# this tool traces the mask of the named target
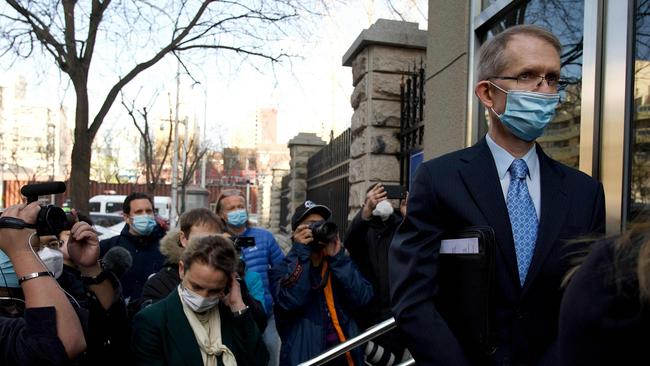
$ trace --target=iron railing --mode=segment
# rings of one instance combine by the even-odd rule
[[[415,154],[423,150],[424,126],[423,120],[425,99],[424,91],[425,75],[425,69],[421,66],[419,70],[409,73],[407,78],[400,83],[400,130],[399,134],[400,144],[400,184],[407,187],[409,186],[411,157]]]
[[[349,171],[351,136],[351,130],[348,129],[335,138],[328,144],[309,158],[307,166],[307,199],[319,204],[325,205],[331,209],[332,213],[331,221],[335,222],[339,227],[342,237],[347,229],[348,224],[349,202]]]
[[[396,321],[392,316],[391,318],[375,325],[357,336],[346,341],[328,350],[312,359],[297,365],[300,366],[315,366],[322,365],[334,359],[348,351],[353,349],[379,336],[392,330],[397,327]],[[411,359],[396,366],[409,366],[415,364],[415,360]]]
[[[289,222],[288,216],[289,212],[289,195],[290,189],[289,184],[291,176],[290,173],[282,177],[281,185],[280,200],[280,231],[286,232],[286,228]]]

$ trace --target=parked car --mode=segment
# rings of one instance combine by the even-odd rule
[[[115,225],[120,223],[124,223],[124,217],[120,214],[103,214],[94,212],[90,212],[89,216],[95,226],[99,226],[107,228]]]
[[[89,199],[90,212],[100,214],[121,214],[123,211],[123,203],[126,197],[125,195],[96,195]],[[165,196],[154,196],[154,210],[155,214],[167,220],[169,219],[169,213],[171,209],[171,197]]]

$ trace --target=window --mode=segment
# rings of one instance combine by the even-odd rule
[[[647,210],[650,206],[650,162],[648,158],[650,154],[650,0],[638,0],[635,11],[634,66],[634,72],[633,76],[634,88],[633,103],[631,117],[630,139],[629,180],[629,189],[628,222],[637,219],[648,219]]]
[[[535,24],[552,31],[560,40],[563,46],[561,57],[562,77],[570,80],[571,84],[561,93],[561,103],[558,108],[555,118],[551,123],[544,135],[537,140],[547,154],[555,159],[578,169],[579,161],[579,146],[582,67],[584,0],[566,0],[562,1],[546,0],[522,1],[498,17],[490,21],[488,27],[479,34],[479,39],[483,42],[509,27],[520,24]],[[480,105],[478,137],[482,137],[487,131],[488,127],[485,109]],[[495,0],[483,0],[483,10]],[[558,139],[562,139],[564,143],[558,143]],[[562,148],[557,147],[564,144]]]

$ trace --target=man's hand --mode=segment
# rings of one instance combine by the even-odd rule
[[[401,200],[400,204],[400,208],[399,208],[402,215],[402,217],[406,217],[407,209],[407,204],[409,192],[407,190],[405,198]]]
[[[31,234],[36,230],[25,228],[21,230],[4,228],[0,230],[0,248],[7,256],[11,257],[12,254],[22,250],[32,250],[28,242]],[[10,217],[20,219],[29,224],[34,224],[41,208],[36,201],[27,205],[21,204],[11,206],[5,209],[1,217]]]
[[[332,257],[336,256],[339,252],[341,249],[341,244],[340,239],[338,233],[337,236],[335,240],[331,242],[326,245],[324,251],[325,255]]]
[[[71,229],[67,247],[71,261],[77,265],[82,270],[85,268],[99,267],[97,262],[100,253],[99,240],[93,228],[87,222],[76,222]]]
[[[367,220],[371,220],[373,210],[375,209],[378,203],[386,199],[387,193],[384,189],[382,184],[378,183],[366,194],[366,198],[362,212],[362,219]]]
[[[236,279],[239,277],[237,273],[232,273],[231,276],[230,286],[229,293],[224,298],[224,303],[230,308],[232,312],[236,312],[242,310],[246,306],[243,301],[241,293],[241,287],[239,281]]]
[[[293,241],[304,245],[307,245],[313,241],[313,235],[311,229],[309,229],[309,226],[305,224],[302,224],[298,226],[294,232],[293,237]]]

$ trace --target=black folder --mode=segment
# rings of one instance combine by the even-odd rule
[[[443,239],[457,239],[476,238],[478,242],[478,253],[440,253],[438,259],[438,292],[434,300],[437,309],[459,342],[465,353],[473,364],[485,364],[495,352],[494,306],[495,286],[495,266],[496,244],[495,235],[492,228],[485,226],[467,227],[460,231],[445,234]]]

